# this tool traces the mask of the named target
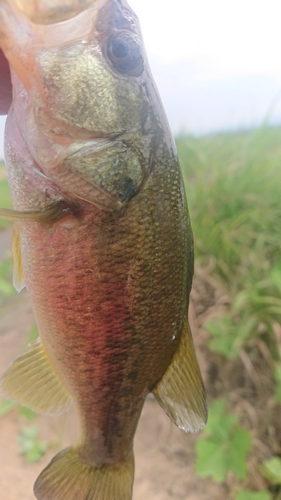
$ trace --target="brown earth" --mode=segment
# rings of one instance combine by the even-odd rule
[[[197,436],[185,434],[174,426],[153,398],[149,396],[146,401],[135,439],[135,449],[136,469],[133,500],[222,500],[228,498],[226,486],[215,485],[212,481],[198,478],[194,472],[195,456],[194,448]],[[25,418],[20,416],[18,410],[15,408],[0,418],[0,500],[30,500],[35,499],[32,490],[34,481],[40,472],[47,464],[55,453],[72,442],[77,434],[77,424],[74,411],[59,417],[49,417],[39,416],[36,422],[40,430],[40,438],[50,441],[52,446],[40,463],[30,464],[19,453],[18,437],[21,427],[27,424]],[[31,306],[26,292],[14,296],[3,308],[0,323],[0,374],[4,371],[12,359],[23,350],[30,329],[34,322]],[[193,299],[190,310],[191,320],[195,336],[200,363],[204,377],[206,377],[207,364],[201,353],[201,345],[204,341],[200,327],[207,309],[210,317],[224,307],[227,300],[223,290],[218,290],[216,300],[216,311],[212,312],[213,304],[206,292],[206,283],[203,291],[200,292],[200,270],[198,270],[197,285],[193,291]],[[8,230],[0,232],[0,261],[10,245],[11,234]],[[200,293],[200,303],[197,300]]]

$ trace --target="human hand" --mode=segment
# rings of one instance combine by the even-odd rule
[[[11,78],[9,66],[8,62],[0,48],[0,115],[4,115],[8,113],[12,100],[12,91]]]

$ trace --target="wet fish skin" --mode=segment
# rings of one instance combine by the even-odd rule
[[[193,243],[182,178],[174,145],[146,60],[137,19],[125,1],[98,0],[88,9],[58,25],[33,23],[8,2],[0,3],[0,21],[2,16],[0,43],[11,65],[15,99],[7,121],[6,134],[6,156],[7,172],[15,209],[25,213],[17,225],[21,250],[18,265],[31,297],[40,333],[40,340],[14,362],[1,379],[2,392],[38,411],[52,413],[68,408],[70,396],[78,411],[81,429],[77,443],[57,455],[35,482],[35,495],[38,500],[122,500],[131,500],[133,476],[133,439],[145,397],[151,390],[174,422],[186,431],[199,430],[206,420],[205,394],[188,326],[187,309],[193,271]],[[128,67],[111,56],[120,43],[122,49],[132,46],[133,60]],[[43,220],[41,215],[51,208],[52,217]],[[18,25],[25,35],[18,40]],[[57,206],[58,218],[54,218],[53,209]]]

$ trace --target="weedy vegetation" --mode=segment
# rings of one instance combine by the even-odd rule
[[[195,240],[196,269],[191,304],[191,315],[194,319],[193,331],[205,364],[204,375],[209,402],[209,422],[197,440],[195,473],[201,478],[211,478],[214,482],[224,483],[229,500],[281,500],[281,420],[280,416],[281,394],[281,254],[280,249],[281,215],[280,202],[281,180],[281,128],[269,128],[264,126],[257,130],[237,133],[226,133],[198,138],[183,136],[176,139],[187,191]],[[19,430],[19,451],[31,462],[41,459],[50,444],[40,440],[36,417],[26,409],[19,408],[18,411],[25,423]],[[5,259],[0,265],[0,308],[13,292],[11,288],[11,259]],[[4,175],[0,180],[0,205],[9,207],[10,200]],[[14,410],[15,404],[4,400],[0,405],[0,416]],[[33,328],[28,341],[36,337],[37,331]]]
[[[196,448],[197,457],[196,470],[199,477],[207,476],[218,482],[224,482],[228,489],[228,497],[237,500],[272,500],[281,498],[281,451],[280,447],[281,429],[280,409],[281,399],[281,262],[280,241],[281,219],[280,200],[281,178],[281,129],[263,126],[257,130],[242,133],[225,133],[201,138],[181,137],[177,141],[189,202],[195,239],[195,249],[197,273],[194,283],[193,305],[197,318],[198,330],[206,363],[206,386],[210,404],[210,418],[203,435],[199,437]]]
[[[8,185],[6,180],[5,169],[4,163],[0,161],[0,193],[1,207],[11,209],[12,207],[11,199],[9,190]],[[10,222],[4,221],[0,219],[0,230],[4,228],[9,226]]]
[[[12,410],[16,410],[18,413],[20,423],[18,433],[19,454],[25,458],[27,462],[31,463],[38,462],[45,454],[51,443],[51,442],[40,440],[40,428],[36,425],[30,425],[30,423],[37,419],[37,414],[25,407],[19,405],[7,399],[0,402],[0,418],[7,414]]]

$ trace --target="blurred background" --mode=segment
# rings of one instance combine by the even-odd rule
[[[161,93],[174,134],[180,131],[197,134],[256,126],[267,117],[271,123],[278,123],[281,118],[280,92],[281,84],[281,67],[279,61],[280,36],[278,8],[278,0],[273,0],[256,2],[252,0],[223,0],[187,2],[180,0],[164,3],[159,0],[148,2],[134,0],[130,2],[140,17],[144,37],[154,75]]]
[[[184,435],[172,425],[153,399],[149,398],[145,406],[136,437],[136,476],[134,500],[222,500],[281,500],[281,418],[281,265],[280,242],[281,222],[280,199],[281,173],[281,119],[280,6],[278,0],[212,0],[161,2],[157,0],[130,0],[130,4],[139,16],[152,70],[163,100],[177,144],[189,202],[195,241],[195,274],[190,307],[190,320],[209,403],[209,421],[205,431],[196,436]],[[71,441],[76,428],[74,415],[53,419],[39,416],[6,400],[0,402],[0,443],[6,454],[0,454],[0,490],[8,493],[9,500],[33,500],[32,485],[37,475],[56,452]],[[12,266],[10,250],[11,226],[0,221],[0,374],[6,368],[12,357],[21,352],[24,346],[37,335],[31,308],[26,292],[16,295],[12,285]],[[0,206],[11,207],[3,162],[0,166]],[[5,117],[0,120],[0,135],[2,139]],[[0,141],[0,159],[4,155]]]

